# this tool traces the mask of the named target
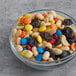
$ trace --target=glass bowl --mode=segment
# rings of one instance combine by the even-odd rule
[[[10,31],[9,40],[11,48],[13,52],[16,56],[16,57],[29,66],[36,69],[44,70],[48,70],[61,66],[65,63],[69,61],[74,57],[76,56],[76,51],[74,52],[70,55],[62,59],[53,61],[45,62],[32,60],[27,58],[23,56],[18,52],[14,46],[14,45],[12,41],[12,29],[17,25],[17,21],[16,20],[15,24],[13,24]],[[56,10],[55,10],[57,13],[67,18],[73,19],[72,20],[74,24],[73,26],[75,27],[76,20],[74,18],[67,14],[63,12]],[[27,13],[34,13],[38,12],[39,13],[43,13],[45,11],[49,11],[52,9],[44,9],[40,10],[37,10],[30,12]]]

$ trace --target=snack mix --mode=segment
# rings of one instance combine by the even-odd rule
[[[14,45],[17,50],[21,54],[25,57],[29,58],[33,60],[40,61],[53,61],[61,59],[69,55],[75,51],[76,49],[76,28],[72,27],[73,23],[71,19],[66,18],[56,13],[55,11],[51,10],[52,11],[47,11],[46,13],[46,11],[41,14],[42,13],[34,13],[32,14],[28,13],[23,16],[18,17],[18,22],[17,26],[14,27],[12,31],[12,40]]]

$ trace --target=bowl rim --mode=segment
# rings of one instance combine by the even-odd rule
[[[58,60],[52,61],[38,61],[30,59],[26,57],[25,57],[18,52],[15,47],[11,39],[12,37],[12,29],[13,29],[15,24],[16,24],[16,26],[18,22],[16,21],[14,25],[13,23],[12,27],[11,25],[9,37],[9,41],[11,48],[14,48],[16,52],[17,52],[20,57],[24,58],[24,60],[26,60],[30,62],[31,63],[39,65],[45,65],[43,66],[48,65],[56,65],[66,62],[66,59],[70,58],[71,56],[75,56],[76,55],[76,51],[73,52],[73,53],[66,57]],[[36,10],[29,12],[26,13],[33,13],[43,11],[48,11],[53,10],[60,13],[65,15],[69,17],[75,22],[76,22],[76,20],[71,16],[61,11],[56,10],[52,9],[39,9],[41,10]],[[17,55],[16,57],[18,58],[22,61]],[[50,63],[55,63],[53,64],[48,64]],[[14,52],[12,49],[11,50]],[[57,62],[59,63],[56,63]]]

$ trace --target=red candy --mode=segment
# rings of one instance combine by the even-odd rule
[[[59,20],[56,18],[54,18],[55,23]]]
[[[31,50],[32,49],[30,45],[27,44],[26,48],[29,50]]]
[[[41,15],[45,16],[43,17],[46,17],[48,15],[45,13]]]
[[[24,33],[26,32],[22,31],[20,37],[23,38],[24,38],[26,34]]]
[[[52,37],[56,40],[58,39],[58,36],[56,34]]]
[[[54,39],[50,39],[52,40],[48,41],[49,43],[53,44],[57,41]]]

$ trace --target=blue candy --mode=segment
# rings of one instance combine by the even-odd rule
[[[38,61],[41,61],[42,59],[42,55],[40,54],[38,55],[37,55],[35,59]]]
[[[23,45],[27,45],[27,39],[25,38],[21,38],[21,44]]]
[[[23,50],[29,50],[27,48],[23,47]]]
[[[59,36],[62,35],[61,29],[60,31],[59,29],[55,31],[57,32],[55,34]]]
[[[42,53],[40,54],[44,53],[44,48],[41,46],[40,45],[37,49],[39,53]]]
[[[33,37],[30,36],[29,37],[25,38],[29,40],[29,39]]]

